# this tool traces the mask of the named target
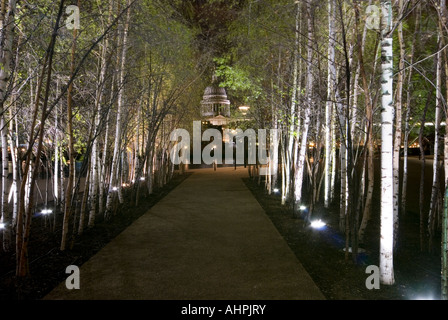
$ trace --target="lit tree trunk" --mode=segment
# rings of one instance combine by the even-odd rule
[[[311,119],[311,112],[313,104],[313,88],[314,82],[313,69],[313,48],[314,44],[312,16],[312,1],[308,1],[307,6],[308,39],[307,58],[307,78],[306,93],[307,99],[304,114],[304,121],[301,134],[301,140],[297,166],[294,179],[294,212],[297,214],[301,205],[302,199],[302,194],[303,178],[304,174],[306,153],[308,148],[308,135]]]
[[[442,300],[448,300],[448,173],[448,125],[445,126],[444,151],[444,165],[445,179],[444,183],[445,189],[443,215],[442,213],[441,240],[441,296]],[[441,26],[447,26],[448,13],[446,7],[446,0],[440,0],[440,4]],[[448,58],[446,50],[443,51],[445,73],[446,93],[446,97],[448,97]],[[448,124],[448,111],[445,105],[446,124]],[[440,32],[444,35],[443,28]],[[444,32],[447,32],[446,28]]]
[[[329,207],[331,195],[331,176],[332,166],[336,165],[332,161],[332,118],[334,99],[333,90],[334,92],[333,81],[332,70],[331,66],[335,64],[335,31],[334,24],[335,0],[329,0],[328,3],[329,36],[328,59],[328,64],[327,99],[325,113],[325,167],[324,200],[324,204],[327,209]]]
[[[399,67],[396,90],[395,117],[395,132],[393,156],[394,186],[393,196],[394,206],[394,248],[396,243],[398,235],[399,217],[400,210],[399,206],[400,182],[400,154],[402,142],[402,113],[403,97],[404,69],[405,53],[405,48],[403,32],[403,24],[401,21],[398,26],[398,37],[400,52]],[[400,15],[404,8],[403,0],[399,0],[399,7]]]
[[[347,157],[346,136],[346,132],[345,119],[343,118],[344,112],[340,108],[338,111],[340,115],[340,125],[344,126],[343,133],[345,134],[341,134],[340,155],[340,202],[339,227],[340,231],[345,232],[346,221],[347,207]]]
[[[441,293],[442,300],[448,300],[448,187],[445,187],[444,204],[444,208],[442,220],[442,230],[441,253],[441,289],[442,295]],[[445,153],[445,168],[448,166],[447,163],[448,162],[447,158],[447,150]],[[445,151],[448,148],[448,143],[445,143]],[[448,186],[448,182],[445,178],[445,185]],[[446,133],[448,136],[448,129]]]
[[[109,187],[109,191],[107,196],[106,209],[106,218],[109,219],[111,214],[112,207],[112,203],[114,199],[114,190],[118,191],[120,200],[121,202],[121,194],[122,186],[118,183],[119,169],[119,162],[121,145],[122,127],[122,116],[124,100],[123,88],[124,82],[128,41],[128,35],[130,19],[130,8],[128,7],[125,25],[123,32],[123,36],[121,57],[120,74],[119,79],[117,109],[116,127],[114,148]],[[127,0],[127,6],[129,7],[131,1]]]
[[[24,176],[30,175],[29,179],[22,179],[21,185],[17,226],[16,241],[16,257],[17,261],[16,274],[19,279],[22,279],[29,274],[28,253],[28,245],[30,237],[32,216],[34,213],[34,189],[40,163],[44,132],[45,121],[46,117],[50,88],[52,72],[54,51],[59,24],[63,13],[64,0],[61,0],[58,13],[50,42],[43,63],[42,73],[38,80],[31,130],[29,137],[29,146],[25,165]],[[46,74],[46,85],[44,99],[42,102],[42,108],[40,124],[38,129],[39,131],[37,151],[33,169],[31,169],[32,153],[31,145],[34,145],[36,138],[34,128],[36,124],[39,109],[42,90],[42,85]],[[25,189],[29,182],[29,194],[25,202]]]
[[[330,200],[333,201],[335,197],[336,176],[337,168],[337,151],[336,153],[337,147],[336,123],[335,113],[335,110],[333,110],[331,118],[331,160],[332,164],[331,169],[330,195]]]
[[[19,178],[18,169],[19,165],[18,154],[18,130],[17,117],[15,114],[17,109],[15,103],[13,108],[10,109],[10,130],[11,134],[10,141],[10,145],[12,161],[13,181],[11,186],[13,195],[12,223],[14,226],[17,218],[18,208],[18,191]]]
[[[53,185],[53,190],[54,200],[55,206],[58,206],[60,202],[59,191],[59,156],[60,158],[59,151],[59,145],[58,122],[58,117],[59,111],[57,107],[56,108],[55,116],[54,131],[54,152]],[[57,96],[59,96],[59,79],[57,79],[56,92]]]
[[[393,190],[394,186],[393,171],[393,116],[394,112],[393,107],[393,63],[392,12],[392,5],[390,0],[381,0],[381,5],[384,13],[382,27],[382,37],[381,41],[382,55],[381,94],[382,98],[381,104],[382,108],[381,115],[381,213],[380,258],[380,275],[381,283],[387,285],[392,285],[395,281],[394,277],[393,258],[394,224],[394,213]]]
[[[99,213],[105,215],[104,202],[104,193],[108,187],[108,184],[106,184],[106,161],[108,157],[108,153],[109,131],[109,123],[110,113],[108,109],[105,123],[105,127],[106,125],[103,144],[103,150],[101,160],[101,164],[98,169],[99,180],[98,182],[99,186],[99,190],[98,209]],[[113,94],[111,97],[111,101],[110,105],[112,105]],[[113,92],[113,84],[111,87],[111,92]],[[114,82],[112,79],[112,85]]]
[[[364,242],[364,237],[368,222],[370,220],[374,183],[374,149],[373,126],[373,106],[371,94],[364,63],[365,37],[361,38],[358,34],[358,50],[359,70],[363,88],[366,112],[365,122],[366,134],[365,142],[367,150],[365,152],[366,159],[365,164],[366,167],[363,173],[367,170],[367,176],[363,178],[367,180],[367,187],[365,191],[360,194],[366,194],[362,218],[358,233],[358,238],[360,243]],[[364,27],[364,37],[367,30],[367,24]],[[356,18],[358,23],[359,14]]]
[[[9,0],[7,8],[6,5],[6,0],[1,0],[0,25],[0,111],[0,133],[2,148],[1,147],[2,157],[2,168],[1,191],[0,219],[5,225],[3,233],[3,247],[6,252],[10,251],[12,246],[12,217],[9,209],[8,198],[7,180],[8,174],[8,129],[6,116],[7,114],[4,105],[6,101],[8,85],[11,79],[12,50],[12,46],[14,34],[16,2],[15,0]]]
[[[100,118],[102,114],[102,104],[104,96],[104,89],[107,66],[107,55],[109,42],[109,38],[106,36],[104,45],[102,49],[100,61],[100,71],[96,96],[96,106],[97,114],[94,121],[95,125],[94,142],[93,140],[91,159],[91,176],[90,199],[90,209],[88,223],[88,227],[90,228],[94,226],[97,212],[98,200],[98,196],[100,185],[99,181],[100,177],[99,172],[99,144],[100,122]],[[109,9],[108,26],[111,23],[113,6],[113,2],[111,0]]]
[[[428,248],[430,253],[432,250],[435,227],[434,223],[436,218],[438,204],[439,180],[439,172],[440,136],[441,110],[443,102],[442,89],[442,52],[441,54],[442,44],[441,40],[442,36],[441,31],[439,31],[439,43],[437,56],[436,79],[436,98],[435,121],[434,155],[433,164],[433,178],[430,205],[430,210],[428,216],[428,231],[429,237]]]
[[[300,2],[296,2],[295,31],[295,35],[293,63],[293,79],[291,99],[289,131],[288,132],[287,151],[285,156],[286,166],[284,167],[286,180],[284,184],[287,190],[282,198],[282,203],[285,204],[286,200],[289,196],[290,176],[294,168],[294,145],[295,141],[294,132],[298,131],[300,126],[295,124],[300,120],[296,117],[298,94],[300,92],[299,85],[299,48],[300,44],[299,40],[301,29],[300,19],[301,15],[301,7]]]

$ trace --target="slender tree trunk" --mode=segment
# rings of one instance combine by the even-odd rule
[[[117,108],[116,130],[115,135],[114,151],[112,160],[111,173],[109,187],[109,192],[107,196],[106,209],[106,218],[109,219],[111,215],[112,205],[114,198],[114,190],[118,191],[121,201],[121,194],[122,186],[118,182],[118,177],[120,173],[118,169],[119,167],[119,161],[121,145],[122,127],[122,116],[124,101],[124,83],[127,51],[128,47],[128,35],[130,20],[130,8],[128,8],[123,34],[122,44],[121,61],[118,91]],[[127,6],[129,7],[132,0],[127,0]]]
[[[78,235],[82,235],[82,234],[84,230],[85,222],[85,218],[87,209],[87,205],[89,196],[89,191],[90,177],[91,173],[90,162],[87,169],[87,176],[86,176],[84,189],[81,206],[79,223],[78,230]]]
[[[24,176],[31,175],[30,179],[22,179],[20,196],[16,240],[16,246],[17,266],[16,273],[19,279],[22,279],[29,274],[28,257],[28,245],[31,229],[31,219],[34,212],[34,189],[39,169],[43,140],[45,122],[50,89],[55,44],[60,21],[63,12],[64,0],[61,0],[58,13],[50,42],[43,64],[42,74],[38,81],[36,98],[29,143],[27,158],[25,162],[25,169]],[[31,164],[32,152],[31,146],[34,145],[35,139],[34,127],[37,121],[37,117],[40,103],[40,97],[43,80],[46,73],[46,88],[42,107],[41,118],[39,129],[38,143],[34,168],[30,169]],[[28,182],[30,184],[27,205],[25,207],[25,190]]]
[[[12,55],[12,45],[14,37],[16,2],[16,0],[8,0],[8,6],[6,9],[6,0],[2,0],[0,16],[0,80],[0,131],[2,158],[1,201],[0,206],[0,220],[4,223],[5,227],[3,231],[3,249],[8,253],[12,248],[12,216],[9,209],[8,198],[8,190],[7,185],[8,179],[8,127],[6,118],[7,114],[4,108],[8,93],[8,86],[12,77],[11,73]]]
[[[98,85],[96,95],[96,106],[97,114],[94,121],[95,125],[94,141],[93,142],[91,160],[91,176],[90,209],[88,223],[88,227],[90,228],[94,226],[97,213],[99,198],[99,191],[100,185],[99,181],[100,177],[99,162],[99,145],[100,123],[100,118],[103,113],[102,103],[104,98],[104,90],[107,67],[107,56],[109,44],[109,38],[105,37],[105,42],[102,48],[100,62],[100,72],[98,80]],[[108,25],[110,25],[112,19],[113,3],[111,0],[109,8]]]
[[[448,125],[445,126],[444,151],[444,168],[445,178],[444,185],[445,189],[444,200],[444,205],[442,217],[441,236],[441,296],[442,300],[448,300]],[[440,4],[441,26],[446,26],[448,21],[448,16],[446,0],[440,0]],[[448,97],[448,59],[447,52],[445,49],[443,53],[445,73],[445,81],[446,97]],[[446,105],[445,106],[446,124],[448,124],[448,109]],[[444,35],[443,28],[442,30],[442,36]],[[447,32],[446,28],[444,32]]]
[[[403,169],[402,193],[401,198],[401,211],[404,215],[406,212],[407,191],[408,177],[408,152],[409,142],[410,128],[411,106],[412,91],[413,87],[412,82],[413,68],[409,68],[407,79],[407,89],[406,108],[405,127],[404,146]],[[421,7],[420,1],[417,5],[416,12],[415,25],[414,34],[420,34]],[[410,65],[413,65],[416,48],[417,37],[414,37],[412,43],[410,58]]]
[[[439,29],[439,47],[437,56],[436,77],[436,98],[435,121],[434,155],[433,162],[433,179],[430,206],[430,210],[428,216],[428,231],[429,237],[428,248],[429,252],[432,252],[435,229],[435,220],[437,215],[439,184],[439,169],[440,139],[441,141],[440,134],[441,112],[443,102],[442,87],[442,55],[441,51],[442,47],[442,35]]]
[[[67,129],[68,135],[69,171],[69,175],[66,188],[64,215],[63,221],[62,234],[60,249],[62,251],[66,250],[70,219],[72,215],[72,204],[74,183],[75,167],[75,157],[73,129],[73,100],[72,95],[73,87],[73,83],[70,83],[67,93]],[[73,29],[73,42],[71,52],[71,75],[73,75],[75,70],[75,59],[77,35],[77,29]],[[78,7],[80,7],[80,0],[78,0]]]
[[[441,293],[442,300],[448,300],[448,187],[445,187],[444,203],[444,207],[442,219],[442,231],[441,252]],[[446,163],[448,162],[447,157],[445,157],[445,166],[447,166]],[[447,180],[444,185],[448,186]],[[445,155],[447,153],[445,150]]]
[[[307,65],[307,78],[306,93],[307,99],[304,114],[304,121],[301,134],[301,138],[300,149],[298,157],[298,165],[295,173],[294,190],[294,209],[296,216],[299,212],[302,200],[302,194],[303,180],[305,164],[305,160],[308,147],[308,135],[311,119],[311,111],[313,107],[313,87],[314,83],[313,66],[313,55],[314,39],[313,24],[312,20],[313,16],[312,7],[314,5],[314,1],[309,1],[307,4],[307,13],[308,35]],[[306,216],[304,220],[308,220]]]
[[[373,106],[371,94],[364,63],[364,51],[365,37],[361,38],[358,34],[358,49],[359,71],[364,93],[366,116],[365,121],[366,133],[365,144],[367,149],[364,153],[366,158],[365,163],[366,168],[363,172],[367,171],[367,188],[365,191],[366,195],[361,223],[358,232],[358,239],[360,243],[363,243],[366,228],[371,215],[371,211],[374,183],[374,150],[373,127]],[[366,31],[367,25],[364,25],[364,36]],[[357,15],[357,23],[359,19],[359,15]],[[363,192],[360,194],[364,194],[364,190]]]
[[[406,55],[405,48],[403,30],[403,24],[401,21],[398,26],[398,37],[400,53],[399,64],[399,69],[396,88],[395,119],[395,131],[393,155],[394,187],[393,193],[394,209],[394,246],[395,248],[398,237],[399,217],[400,210],[399,206],[400,202],[399,200],[400,190],[400,154],[402,142],[402,116],[403,94],[403,86],[405,73],[404,69],[405,53]],[[399,0],[399,10],[401,15],[404,9],[404,0]]]
[[[334,97],[333,90],[334,92],[332,70],[331,64],[334,69],[335,59],[335,30],[334,23],[335,21],[333,13],[335,10],[335,0],[329,0],[328,3],[329,36],[328,59],[327,99],[325,113],[325,166],[324,201],[324,205],[327,209],[330,205],[331,191],[331,174],[333,164],[331,156],[332,154],[332,118],[334,102]]]
[[[381,5],[385,14],[382,25],[382,38],[381,42],[382,52],[382,65],[381,88],[382,97],[381,128],[381,229],[380,252],[380,275],[381,283],[387,285],[393,285],[395,281],[394,277],[393,254],[394,226],[394,213],[393,190],[394,186],[393,171],[393,116],[394,112],[393,107],[393,64],[392,11],[392,4],[390,0],[381,0]]]
[[[55,206],[58,206],[60,202],[59,191],[59,156],[60,158],[59,151],[59,144],[58,123],[58,119],[59,111],[57,107],[56,108],[55,116],[54,131],[54,157],[53,180],[53,194]],[[59,95],[59,79],[57,79],[56,94]]]
[[[420,190],[419,198],[420,226],[420,247],[421,251],[424,251],[425,230],[424,207],[424,184],[425,178],[426,158],[424,146],[424,125],[421,125],[419,135],[420,156],[421,162]],[[426,123],[426,115],[430,104],[431,94],[428,94],[426,105],[423,113],[421,122],[422,124]]]
[[[286,157],[285,155],[286,162],[285,171],[286,175],[285,179],[286,179],[285,185],[288,190],[283,197],[284,198],[283,203],[284,204],[289,196],[290,176],[294,169],[294,155],[293,157],[294,139],[295,141],[294,132],[299,131],[299,127],[295,125],[298,120],[296,115],[297,111],[297,107],[298,93],[300,92],[298,79],[299,77],[299,50],[300,43],[299,41],[301,29],[301,25],[300,21],[301,15],[301,5],[299,1],[296,4],[295,31],[294,53],[293,58],[293,79],[291,99],[290,114],[290,119],[288,135],[287,148]]]

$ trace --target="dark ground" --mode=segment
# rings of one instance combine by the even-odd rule
[[[368,276],[365,272],[367,265],[378,265],[379,251],[379,220],[377,207],[367,229],[366,240],[362,247],[366,252],[359,255],[358,264],[345,260],[344,245],[345,238],[337,231],[337,207],[326,210],[317,207],[314,214],[328,223],[325,230],[314,230],[304,225],[303,220],[294,217],[288,208],[280,205],[280,198],[277,194],[269,196],[254,180],[245,179],[246,184],[262,206],[273,223],[324,294],[328,300],[353,300],[357,299],[376,300],[401,300],[434,298],[440,299],[440,252],[432,254],[419,251],[419,240],[418,219],[410,213],[401,218],[398,246],[394,261],[396,285],[390,286],[383,286],[378,290],[368,290],[364,284]],[[51,232],[49,223],[37,218],[33,222],[30,249],[30,268],[31,276],[19,290],[15,285],[14,278],[15,256],[0,252],[0,300],[39,300],[67,277],[65,270],[66,266],[74,264],[79,266],[87,260],[187,177],[188,175],[176,177],[162,189],[156,191],[152,196],[141,202],[138,208],[123,206],[109,223],[97,223],[94,229],[85,231],[82,237],[76,239],[72,250],[59,252],[60,226]]]
[[[33,218],[30,243],[29,247],[30,277],[20,285],[15,284],[15,255],[0,251],[0,300],[37,300],[41,299],[60,283],[64,281],[68,276],[65,272],[65,268],[70,265],[80,266],[85,262],[148,210],[191,174],[182,175],[175,175],[171,181],[162,188],[156,189],[150,197],[142,197],[137,207],[126,204],[127,199],[126,195],[125,204],[117,208],[116,213],[109,222],[100,221],[91,229],[86,229],[81,237],[76,238],[72,244],[72,249],[63,252],[59,250],[61,230],[62,213],[58,213],[56,228],[53,232],[49,217],[46,221],[42,215]]]
[[[269,195],[253,180],[245,179],[246,184],[264,209],[269,217],[328,300],[385,300],[440,299],[440,251],[431,254],[419,251],[419,222],[412,216],[401,217],[400,225],[398,247],[394,256],[395,286],[380,286],[379,290],[367,290],[365,283],[370,274],[365,273],[368,265],[379,265],[379,215],[375,213],[368,225],[365,242],[361,247],[366,251],[359,254],[356,265],[352,260],[351,253],[347,262],[345,258],[345,236],[338,231],[338,208],[334,206],[328,210],[317,208],[314,213],[315,219],[319,218],[327,223],[327,227],[321,230],[317,230],[305,225],[302,219],[294,217],[291,210],[280,204],[280,195]]]

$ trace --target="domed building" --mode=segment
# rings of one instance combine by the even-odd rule
[[[203,99],[201,102],[201,115],[204,121],[209,123],[214,126],[227,126],[230,121],[230,102],[227,97],[226,89],[219,87],[218,79],[214,74],[211,85],[206,88],[204,94]]]

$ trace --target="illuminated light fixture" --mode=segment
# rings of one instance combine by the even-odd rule
[[[325,227],[326,225],[327,224],[323,222],[323,221],[319,219],[320,220],[315,220],[311,222],[311,227],[315,229],[321,229]]]
[[[52,213],[52,210],[50,209],[45,209],[40,212],[44,215],[47,215]]]
[[[278,187],[277,189],[276,187],[273,191],[275,192],[273,193],[278,193],[279,191]]]
[[[119,189],[117,187],[113,187],[112,189],[113,191],[117,191]]]
[[[240,106],[239,109],[243,115],[246,115],[250,108],[249,106]]]
[[[304,207],[303,205],[298,208],[302,211],[303,211],[307,209],[305,205]]]
[[[0,223],[0,230],[3,229],[5,229],[6,226],[5,223]]]
[[[145,181],[145,178],[143,177],[140,178],[141,181]]]

